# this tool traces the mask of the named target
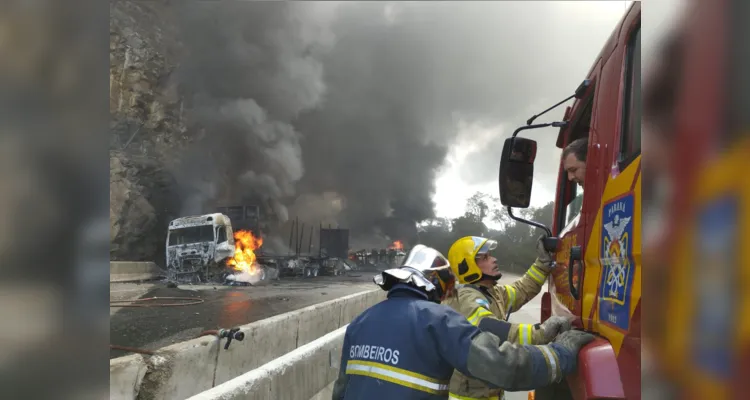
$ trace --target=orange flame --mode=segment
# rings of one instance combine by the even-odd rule
[[[250,231],[241,230],[234,232],[235,246],[235,253],[233,257],[227,261],[227,265],[238,271],[242,271],[252,275],[258,272],[258,266],[256,262],[256,258],[255,250],[259,249],[263,243],[263,239],[260,237],[255,237]]]
[[[388,248],[398,250],[403,250],[403,245],[401,241],[397,240],[398,241],[394,241],[392,245]]]

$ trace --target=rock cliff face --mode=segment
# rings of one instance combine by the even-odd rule
[[[167,222],[179,212],[177,200],[173,198],[174,180],[169,172],[172,165],[177,162],[180,148],[189,142],[182,116],[182,106],[175,84],[170,78],[176,67],[179,48],[169,15],[168,1],[153,0],[148,2],[135,2],[115,1],[110,3],[110,217],[111,260],[150,260],[161,262]]]
[[[152,260],[158,263],[162,262],[167,223],[178,215],[177,206],[178,202],[174,195],[174,183],[170,175],[164,171],[163,166],[159,161],[138,156],[129,155],[125,153],[112,151],[110,155],[110,255],[112,260]]]

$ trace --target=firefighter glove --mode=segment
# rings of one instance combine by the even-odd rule
[[[569,318],[561,316],[553,316],[548,318],[545,322],[541,324],[539,330],[541,334],[543,342],[541,343],[550,343],[555,337],[564,332],[569,331],[572,327],[572,322]]]
[[[569,330],[562,333],[555,338],[554,342],[550,344],[557,354],[560,362],[560,367],[564,375],[574,372],[576,368],[576,363],[580,349],[587,344],[594,340],[595,336],[587,332],[574,330]]]
[[[537,261],[547,267],[551,266],[553,259],[553,254],[545,250],[543,243],[543,239],[548,235],[544,234],[537,239],[537,251],[538,255],[537,257]]]

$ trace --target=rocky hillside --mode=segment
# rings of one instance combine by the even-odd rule
[[[174,195],[174,179],[168,171],[178,160],[179,149],[189,141],[183,120],[181,100],[177,93],[177,87],[170,78],[177,66],[179,47],[168,10],[168,1],[154,0],[146,2],[111,1],[110,6],[110,209],[111,260],[154,260],[161,263],[167,222],[178,212]]]

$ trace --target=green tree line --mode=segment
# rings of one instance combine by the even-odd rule
[[[455,240],[465,236],[480,236],[495,239],[499,243],[494,252],[502,271],[521,274],[527,270],[536,257],[536,240],[543,232],[539,229],[523,223],[516,222],[508,216],[506,208],[501,206],[498,199],[482,192],[477,192],[467,200],[464,215],[454,219],[440,218],[426,221],[419,226],[420,243],[437,249],[447,256],[449,248]],[[553,201],[540,208],[518,209],[513,210],[515,215],[551,226],[553,218]],[[491,229],[486,223],[495,222],[499,229]]]

